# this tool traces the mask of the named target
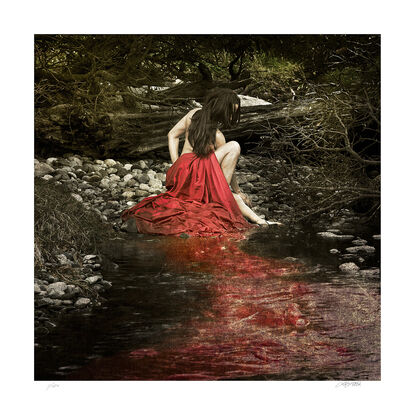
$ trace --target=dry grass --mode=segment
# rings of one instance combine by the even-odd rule
[[[95,212],[87,211],[81,203],[77,201],[71,196],[70,191],[63,186],[57,186],[44,182],[40,179],[35,179],[35,186],[35,262],[35,266],[39,266],[46,262],[54,260],[56,255],[70,250],[74,251],[74,260],[80,264],[82,260],[80,254],[99,254],[101,243],[113,235],[112,227],[102,222]]]

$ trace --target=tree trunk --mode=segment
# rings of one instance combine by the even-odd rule
[[[156,149],[168,149],[167,133],[190,109],[172,109],[161,111],[145,113],[129,113],[121,112],[101,115],[95,122],[83,119],[74,110],[70,105],[63,105],[37,112],[35,119],[36,153],[40,153],[54,155],[60,152],[76,152],[94,157],[123,158],[140,158],[143,154]],[[227,141],[236,140],[241,143],[255,135],[260,135],[269,132],[270,127],[276,127],[283,124],[287,117],[301,117],[314,109],[319,104],[313,101],[306,104],[297,103],[288,107],[280,105],[266,105],[241,107],[241,121],[238,126],[230,130],[223,131]],[[185,141],[183,136],[181,142]]]

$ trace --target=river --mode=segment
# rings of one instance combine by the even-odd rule
[[[114,285],[105,295],[102,307],[61,316],[56,329],[46,336],[39,338],[35,353],[35,380],[284,380],[380,380],[380,277],[360,274],[345,274],[338,270],[339,259],[328,251],[333,248],[344,250],[351,242],[322,240],[312,228],[291,231],[284,228],[272,227],[256,231],[243,241],[227,238],[185,238],[138,235],[107,241],[103,276]],[[364,267],[379,267],[380,242],[371,240],[372,230],[361,227],[357,232],[376,247],[376,255],[365,257]]]

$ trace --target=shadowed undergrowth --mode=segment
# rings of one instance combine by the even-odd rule
[[[99,254],[101,243],[115,234],[110,225],[103,223],[95,212],[86,210],[84,206],[71,196],[71,192],[62,185],[52,186],[41,179],[35,179],[35,185],[34,189],[35,199],[35,267],[40,266],[46,262],[54,262],[56,255],[65,252],[71,252],[75,262],[82,263],[81,254]]]

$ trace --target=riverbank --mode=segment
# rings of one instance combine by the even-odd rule
[[[125,230],[120,218],[122,211],[146,197],[159,194],[166,191],[165,185],[166,173],[171,164],[166,161],[147,159],[136,162],[118,161],[112,159],[100,160],[74,155],[66,155],[58,158],[52,157],[45,160],[35,159],[35,279],[34,283],[35,309],[35,328],[38,335],[46,334],[57,325],[56,321],[61,314],[99,306],[105,301],[105,292],[111,288],[111,282],[104,279],[101,272],[103,259],[99,241],[122,237]],[[238,162],[237,175],[241,189],[252,199],[254,212],[267,219],[281,221],[291,228],[290,221],[292,207],[284,203],[284,187],[279,183],[271,183],[266,174],[268,159],[260,159],[256,156],[242,156]],[[316,230],[324,240],[349,240],[350,244],[344,251],[332,249],[326,254],[338,256],[340,270],[345,273],[365,273],[369,276],[379,277],[379,268],[365,268],[365,258],[375,254],[375,248],[367,241],[352,233],[353,225],[359,219],[350,209],[342,209],[340,213],[326,213],[316,225]],[[273,192],[278,185],[280,197],[276,198]]]

